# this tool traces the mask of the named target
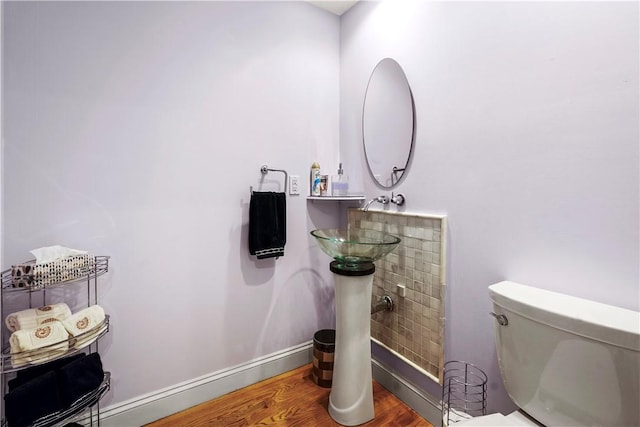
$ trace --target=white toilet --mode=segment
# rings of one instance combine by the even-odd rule
[[[612,306],[506,281],[488,287],[496,319],[495,328],[497,356],[505,388],[519,410],[509,415],[491,414],[454,424],[460,426],[640,426],[640,313]]]

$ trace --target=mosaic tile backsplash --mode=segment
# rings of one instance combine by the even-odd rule
[[[383,295],[390,295],[394,302],[394,312],[381,311],[372,315],[371,326],[371,334],[373,339],[430,376],[436,381],[440,383],[444,359],[445,240],[446,216],[430,216],[378,211],[365,211],[354,208],[348,210],[348,228],[382,231],[399,236],[402,240],[398,247],[383,259],[376,261],[376,271],[374,275],[372,300],[376,301]],[[405,286],[405,297],[399,295],[398,284]]]

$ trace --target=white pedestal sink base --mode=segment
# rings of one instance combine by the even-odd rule
[[[374,418],[374,409],[372,385],[370,330],[371,302],[373,274],[362,276],[346,276],[334,273],[336,310],[336,333],[332,387],[329,399],[329,414],[338,423],[347,426],[353,426],[365,423]]]

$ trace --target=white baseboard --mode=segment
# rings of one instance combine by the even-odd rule
[[[379,361],[372,360],[372,375],[375,380],[421,416],[435,426],[441,426],[441,407],[439,400],[420,390],[382,365]]]
[[[297,368],[312,362],[312,341],[230,368],[226,369],[144,395],[104,408],[100,409],[100,425],[107,427],[138,427],[215,398],[236,390]]]

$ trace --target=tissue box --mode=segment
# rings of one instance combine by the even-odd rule
[[[11,267],[12,283],[13,287],[39,288],[65,281],[71,280],[88,275],[93,270],[95,262],[93,256],[89,254],[83,254],[81,255],[75,255],[44,263],[37,264],[33,261],[13,266]]]

